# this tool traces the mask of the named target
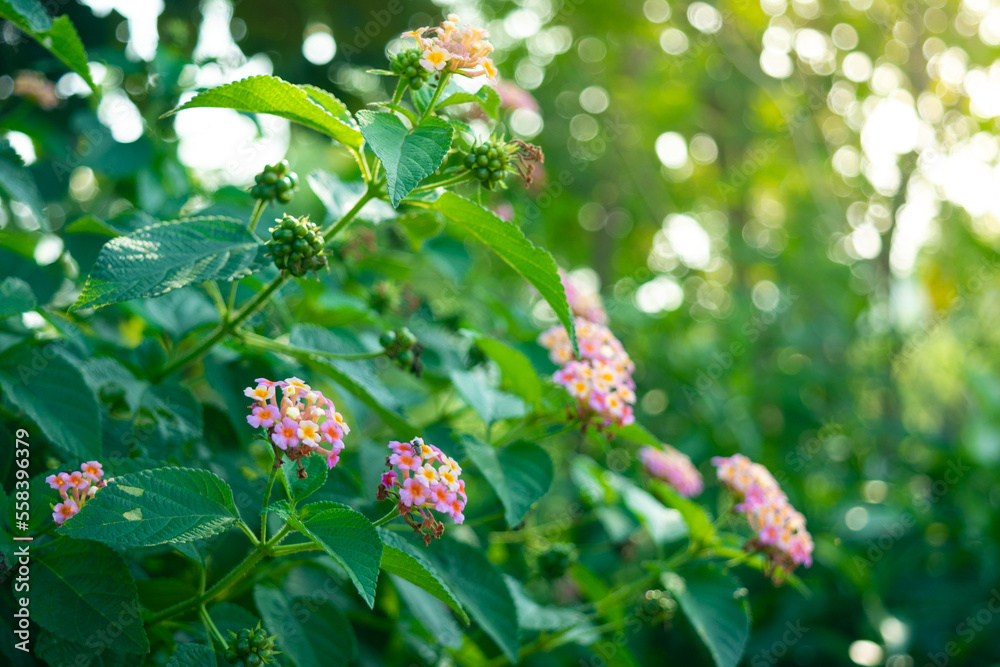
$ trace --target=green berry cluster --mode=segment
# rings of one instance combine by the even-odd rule
[[[285,214],[275,227],[270,229],[273,238],[268,242],[276,267],[283,271],[287,271],[297,277],[303,276],[310,270],[315,271],[328,265],[324,250],[324,241],[321,231],[317,225],[308,220],[308,216],[298,218]]]
[[[416,48],[402,50],[390,59],[390,68],[393,73],[401,77],[411,89],[416,90],[420,89],[430,76],[431,72],[423,67],[419,62],[422,56],[421,50]]]
[[[282,203],[287,203],[292,199],[293,193],[297,188],[298,178],[294,172],[290,172],[288,160],[283,160],[274,165],[266,165],[263,171],[255,176],[255,184],[250,191],[254,198],[267,201],[276,200]]]
[[[275,655],[280,653],[274,649],[276,636],[268,636],[267,632],[259,624],[253,629],[244,628],[237,633],[230,631],[229,646],[224,655],[226,662],[237,667],[259,667],[272,661]]]
[[[544,578],[548,580],[552,580],[557,579],[563,576],[571,564],[576,560],[577,554],[574,545],[566,543],[554,543],[549,550],[538,555],[537,562],[538,573]]]
[[[483,185],[492,190],[497,188],[510,170],[509,156],[503,141],[495,138],[491,139],[472,148],[463,160],[463,166],[470,171]]]
[[[397,365],[401,368],[412,372],[419,377],[423,369],[421,354],[424,348],[418,343],[415,335],[405,326],[394,331],[390,330],[383,333],[379,341],[385,350],[386,356],[396,361]]]

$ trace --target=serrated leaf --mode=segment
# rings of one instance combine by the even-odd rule
[[[81,294],[70,310],[96,308],[127,300],[157,296],[189,284],[211,280],[233,280],[248,275],[261,243],[243,223],[234,219],[205,217],[186,219],[154,225],[111,240],[101,249]]]
[[[473,408],[483,421],[488,424],[504,419],[515,418],[524,416],[526,409],[524,402],[518,397],[499,390],[491,386],[486,374],[481,367],[470,371],[456,368],[450,371],[449,376],[455,388],[468,405]]]
[[[712,567],[701,567],[681,577],[671,572],[663,576],[663,583],[672,593],[685,615],[708,650],[717,667],[736,667],[744,654],[749,636],[751,616],[745,590],[737,578]]]
[[[291,519],[304,534],[317,544],[343,567],[358,591],[369,607],[373,607],[382,552],[382,543],[372,523],[360,513],[347,507],[335,507],[310,516],[301,522]]]
[[[385,529],[378,529],[378,533],[383,543],[381,570],[406,580],[442,601],[455,611],[465,624],[469,624],[469,617],[449,586],[440,577],[430,560],[403,538]]]
[[[471,617],[496,644],[512,664],[517,664],[520,645],[518,635],[518,619],[515,605],[501,573],[480,550],[454,540],[438,540],[426,551]]]
[[[38,306],[35,297],[29,285],[19,278],[9,277],[0,282],[0,320],[34,310]]]
[[[92,649],[94,643],[126,653],[145,654],[150,649],[143,626],[135,583],[125,562],[119,554],[104,545],[76,540],[66,540],[56,548],[35,557],[32,572],[32,618],[52,633],[69,640],[84,643]]]
[[[114,479],[83,507],[81,511],[59,529],[63,533],[76,538],[90,539],[118,546],[150,546],[171,542],[187,542],[206,538],[229,529],[240,518],[234,503],[232,491],[226,482],[213,473],[204,470],[168,467],[127,474]]]
[[[359,148],[363,140],[361,133],[354,127],[344,105],[330,93],[312,86],[299,86],[273,76],[261,75],[247,78],[202,92],[186,103],[167,113],[165,117],[189,108],[227,108],[239,111],[270,114],[285,118],[325,134],[350,147]]]
[[[511,528],[519,524],[533,504],[544,496],[551,485],[554,473],[551,458],[545,450],[536,444],[525,441],[517,441],[500,450],[467,434],[461,439],[466,453],[493,488],[505,509],[505,520]]]
[[[87,54],[78,34],[69,18],[64,15],[52,20],[44,6],[37,0],[0,0],[0,16],[11,21],[73,71],[82,77],[87,84],[96,94],[100,95],[100,90],[93,81],[89,71]]]
[[[521,352],[495,339],[484,337],[477,337],[476,342],[477,346],[491,359],[495,362],[500,369],[503,379],[502,388],[514,393],[530,403],[539,399],[542,395],[543,385],[538,375],[527,356]]]
[[[565,294],[556,263],[548,252],[533,245],[513,222],[505,221],[478,205],[453,193],[446,192],[435,201],[434,208],[489,247],[529,282],[550,305],[566,329],[575,349],[576,343],[574,322]]]
[[[298,502],[320,489],[326,482],[329,470],[324,457],[315,455],[304,459],[300,459],[303,468],[308,476],[303,479],[298,478],[296,461],[287,460],[283,463],[281,479],[287,494],[293,502]]]
[[[180,644],[171,656],[165,667],[215,667],[216,663],[216,659],[214,651],[208,646],[204,644],[196,643],[190,643]]]
[[[436,117],[426,118],[418,125],[409,130],[394,113],[381,113],[364,110],[357,113],[362,135],[384,166],[390,201],[394,207],[424,179],[438,169],[451,146],[453,129],[449,123]]]
[[[385,423],[397,431],[410,432],[415,429],[399,411],[399,400],[378,378],[374,365],[368,360],[345,360],[324,358],[310,360],[312,365],[325,373],[337,384],[353,395],[379,415]],[[355,353],[365,351],[336,336],[326,329],[313,325],[297,325],[290,334],[290,344],[306,353],[311,350],[334,353]]]
[[[53,346],[40,347],[21,345],[0,354],[0,387],[8,400],[19,408],[35,422],[52,445],[65,459],[76,462],[99,458],[102,450],[102,427],[100,406],[94,393],[87,384],[82,373],[71,359]]]
[[[311,598],[289,598],[279,590],[258,585],[254,590],[254,600],[263,620],[263,624],[268,632],[279,636],[279,649],[297,667],[322,667],[348,664],[357,656],[357,641],[347,617],[331,601]]]

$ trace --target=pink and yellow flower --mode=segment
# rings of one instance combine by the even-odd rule
[[[53,519],[57,525],[62,525],[65,521],[79,513],[88,500],[94,497],[99,489],[104,488],[107,484],[107,480],[103,479],[104,475],[102,464],[96,461],[89,461],[81,464],[79,471],[65,472],[60,472],[47,476],[46,481],[50,487],[59,491],[62,501],[53,507]]]
[[[452,13],[440,26],[426,27],[403,33],[401,37],[415,39],[422,56],[419,64],[430,72],[448,71],[471,77],[486,76],[491,82],[495,81],[497,72],[489,56],[495,48],[488,40],[489,35],[486,30],[467,25],[459,26],[460,18]]]
[[[756,532],[756,537],[747,543],[747,548],[759,550],[765,554],[772,568],[790,571],[799,565],[811,567],[814,545],[803,515],[794,509],[772,474],[763,466],[740,454],[729,457],[714,457],[711,461],[716,468],[718,479],[737,496],[740,502],[735,506],[736,510],[744,513],[750,526]]]
[[[248,387],[243,393],[254,400],[246,420],[252,427],[265,429],[268,440],[274,449],[276,467],[281,465],[283,455],[297,462],[299,476],[306,474],[299,460],[315,454],[324,456],[330,469],[339,462],[339,455],[345,446],[341,439],[351,431],[340,413],[336,411],[334,404],[319,391],[313,389],[301,379],[293,377],[282,381],[274,381],[258,377],[256,387]],[[280,401],[278,395],[279,388],[281,394]]]
[[[682,496],[690,498],[699,495],[703,489],[703,478],[688,456],[667,445],[663,445],[662,449],[650,446],[643,447],[639,452],[638,457],[648,474],[662,480],[677,490]]]
[[[431,510],[447,514],[457,525],[464,521],[464,510],[467,500],[464,483],[459,477],[461,468],[457,461],[443,452],[440,448],[425,442],[422,438],[416,437],[409,442],[392,441],[387,445],[391,453],[386,458],[386,465],[390,470],[382,474],[377,496],[378,500],[393,499],[408,525],[421,534],[426,544],[443,534],[444,525],[434,517]]]

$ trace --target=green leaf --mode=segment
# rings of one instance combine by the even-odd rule
[[[38,305],[29,284],[19,278],[9,277],[0,282],[0,320],[34,310]]]
[[[468,405],[473,408],[485,423],[490,424],[503,419],[522,417],[526,411],[526,407],[523,401],[518,397],[496,389],[491,386],[486,374],[482,368],[478,368],[471,371],[460,369],[451,369],[449,376],[455,388]]]
[[[227,108],[239,111],[270,114],[285,118],[328,135],[345,145],[357,149],[364,140],[347,113],[345,106],[330,93],[312,86],[299,86],[273,76],[261,75],[247,78],[202,92],[189,101],[164,115],[168,116],[189,108]]]
[[[437,643],[450,648],[457,648],[462,645],[463,633],[459,625],[446,610],[441,602],[420,587],[395,575],[389,575],[400,597],[409,609],[411,613]]]
[[[505,573],[504,578],[516,606],[518,619],[521,630],[537,631],[556,631],[585,624],[588,619],[582,612],[568,608],[540,604],[530,598],[525,591],[522,583]]]
[[[127,300],[157,296],[189,284],[212,280],[234,280],[248,275],[261,243],[240,221],[218,217],[199,217],[154,225],[111,240],[101,249],[81,294],[70,310],[96,308]]]
[[[254,589],[254,600],[268,632],[279,636],[278,648],[297,667],[323,667],[349,664],[357,655],[357,641],[348,619],[331,601],[311,598],[289,598],[279,590],[257,585]]]
[[[414,428],[403,415],[398,412],[399,404],[398,398],[378,379],[374,365],[369,360],[314,359],[310,363],[327,374],[334,382],[358,398],[392,428],[402,432],[413,432]],[[341,353],[354,353],[366,351],[321,327],[313,325],[297,325],[290,334],[290,344],[307,353],[311,350],[320,352]]]
[[[679,495],[673,488],[658,480],[652,480],[651,485],[653,493],[667,506],[679,511],[688,527],[688,531],[692,542],[702,545],[708,545],[715,542],[715,531],[711,519],[701,505]]]
[[[86,51],[70,19],[65,15],[52,20],[43,5],[37,0],[0,0],[0,16],[11,21],[73,71],[82,77],[90,88],[99,96],[101,92],[90,76]]]
[[[403,538],[390,531],[379,528],[378,533],[383,543],[383,550],[381,562],[381,570],[397,576],[413,584],[442,601],[454,610],[465,624],[469,624],[469,617],[451,589],[442,579],[430,561],[418,550]]]
[[[478,103],[490,117],[495,119],[500,105],[500,99],[495,89],[488,85],[483,85],[476,93],[462,92],[452,93],[437,105],[438,108],[459,104],[472,103]]]
[[[672,592],[680,607],[711,655],[716,667],[736,667],[744,654],[749,636],[751,616],[745,590],[738,579],[713,567],[702,567],[682,577],[672,573],[664,574],[663,579],[664,586]]]
[[[373,607],[382,552],[382,543],[372,523],[360,513],[347,507],[339,507],[322,511],[299,523],[301,531],[337,561],[346,571],[359,593],[369,606]]]
[[[281,478],[287,494],[293,502],[297,502],[305,498],[321,488],[326,482],[329,470],[324,457],[316,455],[300,460],[307,475],[305,479],[298,479],[296,462],[287,459],[283,464]]]
[[[223,602],[213,606],[208,610],[212,619],[224,637],[228,637],[229,632],[237,633],[243,628],[255,628],[261,620],[252,613],[243,607],[233,603]]]
[[[150,546],[171,542],[187,542],[206,538],[226,530],[239,520],[231,488],[215,474],[204,470],[168,467],[132,473],[117,477],[88,502],[79,513],[61,527],[60,532],[78,538],[91,539],[118,546]]]
[[[614,437],[621,437],[636,443],[660,448],[662,444],[659,438],[652,434],[643,426],[637,422],[634,422],[628,426],[613,428]]]
[[[439,540],[428,550],[440,571],[472,618],[497,645],[512,664],[518,663],[519,646],[517,610],[501,573],[480,550],[454,540]]]
[[[544,496],[551,485],[554,473],[551,459],[546,451],[536,444],[521,440],[502,449],[498,449],[469,435],[464,435],[462,442],[469,457],[491,485],[505,508],[505,520],[511,528],[519,524],[533,504]]]
[[[453,129],[449,123],[435,117],[426,118],[420,124],[409,130],[394,113],[381,113],[365,110],[357,112],[362,134],[385,168],[389,198],[394,207],[424,179],[438,169],[451,146]]]
[[[476,337],[476,344],[485,354],[497,364],[503,376],[502,388],[512,392],[531,404],[541,398],[543,389],[542,383],[527,356],[521,352],[495,339],[484,337]]]
[[[402,227],[414,251],[420,251],[424,242],[438,235],[444,227],[444,222],[440,214],[433,211],[419,211],[400,215],[394,221]]]
[[[28,206],[41,224],[47,226],[48,222],[44,210],[45,205],[39,192],[35,181],[30,172],[26,169],[20,156],[6,139],[0,141],[0,192],[10,199]],[[1,7],[4,0],[0,0]]]
[[[90,648],[105,647],[128,653],[146,654],[149,650],[149,644],[144,631],[135,583],[125,562],[119,554],[104,545],[76,540],[65,540],[55,548],[35,557],[32,572],[32,618],[49,631],[68,640],[84,643]]]
[[[51,444],[66,460],[78,462],[99,458],[102,450],[102,427],[100,407],[97,398],[86,382],[82,373],[71,359],[53,346],[40,346],[20,345],[0,355],[0,385],[6,398],[34,421]]]
[[[575,349],[576,343],[574,322],[565,294],[556,263],[548,252],[533,245],[513,222],[505,221],[478,205],[453,193],[447,192],[439,197],[433,207],[488,246],[527,280],[551,306],[561,322],[567,330]]]
[[[195,643],[192,642],[179,645],[172,655],[166,666],[167,667],[215,667],[216,663],[216,658],[215,654],[211,648],[205,644]]]

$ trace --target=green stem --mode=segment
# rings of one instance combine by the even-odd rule
[[[310,542],[304,543],[290,545],[280,546],[273,549],[273,554],[276,556],[282,556],[305,551],[319,550],[323,549],[318,544]]]
[[[428,105],[424,110],[419,119],[421,122],[434,111],[447,85],[447,83],[452,73],[451,71],[446,70],[441,73],[441,76],[434,93]]]
[[[228,310],[226,304],[223,299],[221,292],[217,283],[213,280],[209,280],[204,283],[205,290],[209,295],[213,302],[220,316],[220,320],[224,323],[228,315]]]
[[[243,521],[239,519],[237,525],[247,536],[255,547],[259,546],[261,543],[254,534],[248,525]]]
[[[297,357],[306,356],[317,356],[345,360],[359,360],[375,358],[385,355],[385,349],[371,352],[344,354],[314,350],[306,350],[290,345],[247,331],[240,331],[235,334],[247,345],[254,348],[282,353]]]
[[[428,183],[417,187],[412,190],[410,194],[419,193],[433,190],[440,187],[445,187],[472,180],[473,176],[471,172],[467,171],[463,172],[454,176],[437,181],[432,183]]]
[[[265,548],[273,551],[274,547],[276,547],[284,537],[292,531],[291,525],[286,524],[277,534],[264,544]]]
[[[406,81],[401,77],[400,77],[395,90],[392,98],[391,103],[396,104],[400,102],[407,87]]]
[[[370,187],[352,208],[338,221],[324,233],[324,242],[327,243],[349,223],[357,215],[367,202],[374,198],[375,192]]]
[[[199,614],[206,627],[219,643],[224,651],[229,649],[228,643],[212,620],[204,605],[200,605],[199,608]]]
[[[273,465],[271,469],[266,485],[262,508],[263,508],[261,523],[261,531],[260,542],[266,544],[267,540],[267,525],[268,513],[265,509],[268,507],[273,485],[278,471],[278,468]]]
[[[377,527],[382,525],[390,521],[399,515],[398,505],[389,512],[381,518],[374,522],[373,526]]]
[[[236,567],[209,589],[195,597],[150,615],[146,620],[147,625],[151,625],[203,605],[207,602],[213,600],[222,595],[232,586],[251,572],[258,561],[265,557],[266,552],[259,547],[251,553]]]

